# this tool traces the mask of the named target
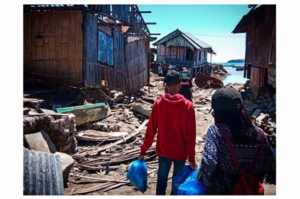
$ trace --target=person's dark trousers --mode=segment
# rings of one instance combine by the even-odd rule
[[[167,158],[161,157],[159,157],[159,164],[157,181],[156,194],[157,195],[166,195],[166,191],[168,178],[169,172],[173,161],[173,164],[174,162],[173,178],[182,170],[185,164],[185,161],[179,161]],[[174,194],[178,191],[176,190],[171,190],[171,195],[176,195]]]

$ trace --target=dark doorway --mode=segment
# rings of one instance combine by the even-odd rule
[[[186,60],[193,60],[193,51],[189,48],[187,48],[186,51]]]

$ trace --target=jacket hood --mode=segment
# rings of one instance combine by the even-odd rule
[[[168,94],[164,94],[166,95],[162,96],[162,101],[165,105],[166,106],[168,111],[174,111],[172,110],[176,111],[176,108],[183,106],[184,106],[185,102],[186,99],[182,95],[178,94],[172,95]]]

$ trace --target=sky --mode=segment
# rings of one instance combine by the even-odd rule
[[[152,36],[158,38],[156,41],[177,29],[188,32],[199,38],[201,40],[209,44],[218,55],[213,55],[212,60],[213,63],[220,62],[226,62],[232,59],[244,59],[245,55],[245,33],[233,34],[232,32],[242,17],[250,11],[247,5],[160,5],[151,5],[139,4],[138,6],[140,11],[152,11],[151,15],[148,13],[142,14],[145,22],[156,22],[156,25],[147,25],[151,33],[160,33],[160,36]]]

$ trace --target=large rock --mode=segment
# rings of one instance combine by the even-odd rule
[[[64,114],[55,114],[51,115],[43,114],[39,114],[37,115],[31,115],[23,116],[23,127],[25,135],[35,133],[40,131],[44,131],[48,134],[56,148],[60,152],[68,153],[69,154],[73,154],[77,145],[77,142],[74,136],[76,131],[75,116],[71,114],[70,115]]]
[[[133,110],[139,113],[149,117],[151,113],[152,107],[148,104],[136,103],[134,103],[131,105],[132,109]]]
[[[73,165],[75,161],[74,160],[72,157],[64,153],[60,153],[58,152],[54,154],[57,155],[57,153],[60,157],[61,163],[61,167],[63,175],[64,187],[67,187],[67,184],[71,168]]]
[[[56,148],[52,141],[51,140],[48,134],[43,131],[35,133],[26,135],[25,136],[25,141],[29,149],[31,150],[43,152],[50,153],[54,153],[56,152]]]

